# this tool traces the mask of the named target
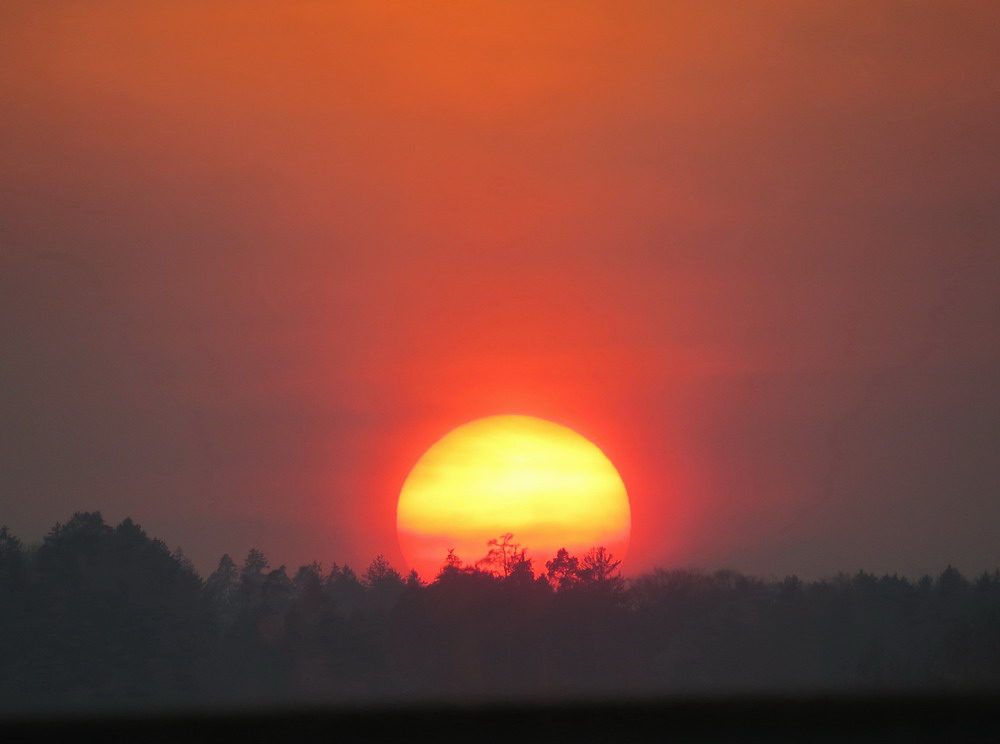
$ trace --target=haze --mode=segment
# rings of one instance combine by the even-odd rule
[[[821,576],[838,570],[937,574],[948,562],[970,574],[998,564],[1000,237],[1000,10],[994,2],[682,3],[660,2],[8,2],[0,9],[0,375],[0,521],[29,542],[75,511],[100,510],[111,523],[129,516],[210,571],[223,551],[239,557],[253,546],[290,567],[315,560],[365,566],[378,552],[402,566],[395,534],[395,502],[406,473],[429,445],[462,422],[497,413],[531,414],[569,426],[600,446],[620,471],[631,496],[634,528],[626,573],[656,566],[732,567],[769,576]]]

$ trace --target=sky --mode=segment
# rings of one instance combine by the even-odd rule
[[[626,573],[661,567],[732,568],[765,576],[816,577],[860,569],[916,576],[952,565],[971,573],[1000,566],[1000,290],[1000,5],[986,1],[705,2],[556,0],[35,2],[6,0],[0,8],[0,519],[30,544],[74,512],[100,510],[110,522],[129,517],[210,572],[224,551],[240,558],[253,546],[290,568],[314,560],[364,567],[378,552],[403,567],[395,532],[395,502],[409,469],[438,437],[473,418],[500,413],[531,414],[569,426],[597,444],[618,468],[631,497],[633,532]]]

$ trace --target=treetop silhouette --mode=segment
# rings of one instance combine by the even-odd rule
[[[613,694],[643,690],[653,694],[764,687],[853,689],[858,684],[885,689],[1000,689],[1000,657],[996,643],[996,618],[1000,616],[1000,571],[986,572],[970,583],[954,566],[919,580],[860,572],[810,582],[793,577],[768,582],[730,570],[705,573],[659,569],[626,581],[620,574],[620,561],[600,545],[578,557],[561,548],[545,565],[545,574],[535,579],[526,551],[509,532],[486,543],[487,557],[468,566],[450,550],[437,577],[426,586],[412,572],[405,578],[380,554],[359,579],[351,568],[334,563],[328,573],[315,562],[290,573],[283,564],[272,570],[261,550],[251,550],[241,567],[227,554],[203,583],[181,553],[150,537],[131,519],[112,527],[94,512],[80,513],[53,528],[37,551],[29,551],[4,527],[0,533],[0,707],[62,706],[91,700],[109,704],[175,701],[190,704],[285,700],[335,700],[362,690],[381,695],[466,695]]]

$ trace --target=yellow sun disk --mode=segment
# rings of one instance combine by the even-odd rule
[[[625,487],[613,465],[595,445],[566,427],[529,416],[493,416],[468,423],[447,434],[427,451],[412,470],[403,487],[398,504],[397,523],[404,554],[412,565],[433,560],[439,565],[448,547],[476,550],[477,554],[461,556],[472,561],[486,550],[485,540],[509,531],[531,554],[544,560],[564,545],[584,549],[600,544],[622,546],[630,531],[630,511]]]

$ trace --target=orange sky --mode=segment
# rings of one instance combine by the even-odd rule
[[[495,413],[527,413],[560,422],[598,443],[620,470],[632,499],[634,531],[628,569],[690,564],[802,575],[840,569],[933,571],[950,561],[969,571],[995,565],[998,394],[997,283],[1000,12],[991,2],[371,2],[6,2],[0,12],[1,303],[4,366],[0,519],[30,541],[75,509],[101,509],[111,520],[130,516],[209,567],[223,550],[242,555],[255,544],[280,562],[366,562],[378,551],[400,562],[394,534],[395,495],[415,460],[441,434],[468,420]]]

